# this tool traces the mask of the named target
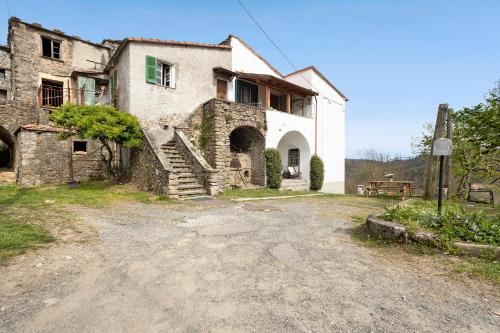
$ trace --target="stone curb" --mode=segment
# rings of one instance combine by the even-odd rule
[[[229,199],[232,201],[252,201],[265,200],[284,199],[300,197],[322,196],[326,194],[305,194],[303,195],[296,195],[282,196],[270,197],[250,198],[241,198]]]
[[[367,217],[366,224],[367,229],[372,233],[382,238],[392,240],[405,242],[409,239],[418,243],[441,249],[443,245],[439,235],[430,232],[420,231],[407,231],[404,225],[379,219],[372,215]],[[492,255],[497,259],[500,259],[500,247],[487,245],[461,242],[453,242],[452,244],[463,253],[468,254],[473,256]]]

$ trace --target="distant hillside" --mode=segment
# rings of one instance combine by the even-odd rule
[[[394,180],[408,180],[415,181],[417,186],[423,187],[423,180],[426,162],[425,158],[419,156],[411,159],[397,159],[386,161],[379,161],[363,159],[345,159],[345,166],[346,179],[345,184],[345,191],[352,194],[356,193],[357,185],[367,185],[372,180],[384,180],[387,173],[394,173]]]

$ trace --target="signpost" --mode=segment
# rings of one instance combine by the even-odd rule
[[[440,156],[439,169],[439,174],[438,197],[438,215],[441,223],[442,207],[443,185],[444,171],[444,156],[450,156],[452,151],[452,140],[445,138],[439,138],[434,141],[433,148],[433,156]]]

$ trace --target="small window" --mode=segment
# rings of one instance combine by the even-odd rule
[[[42,37],[42,53],[44,57],[47,57],[56,59],[60,59],[60,49],[61,43],[58,41],[53,40],[48,38]]]
[[[86,153],[87,151],[87,142],[85,141],[74,141],[73,144],[73,152],[76,153]]]
[[[171,87],[171,70],[172,66],[168,64],[158,62],[157,64],[156,75],[157,84],[169,87]]]
[[[0,89],[0,101],[6,101],[7,99],[7,90],[4,90]]]
[[[6,74],[5,69],[0,69],[0,79],[4,79],[6,78]]]

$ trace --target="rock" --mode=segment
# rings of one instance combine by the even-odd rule
[[[55,200],[51,200],[47,199],[43,202],[46,204],[55,204]]]
[[[385,221],[378,219],[372,215],[369,215],[366,221],[366,225],[369,231],[376,235],[377,235],[385,239],[400,240],[404,241],[406,238],[406,231],[405,226],[396,223]]]
[[[424,244],[428,246],[440,248],[442,247],[441,239],[438,235],[431,232],[421,231],[409,231],[408,233],[408,237],[412,240],[419,243]]]
[[[468,243],[462,242],[454,242],[453,245],[463,252],[469,254],[473,256],[489,256],[487,255],[493,256],[497,259],[500,259],[500,247],[492,246],[488,245]]]
[[[43,303],[47,306],[51,306],[56,304],[61,300],[58,298],[50,298],[43,301]]]

